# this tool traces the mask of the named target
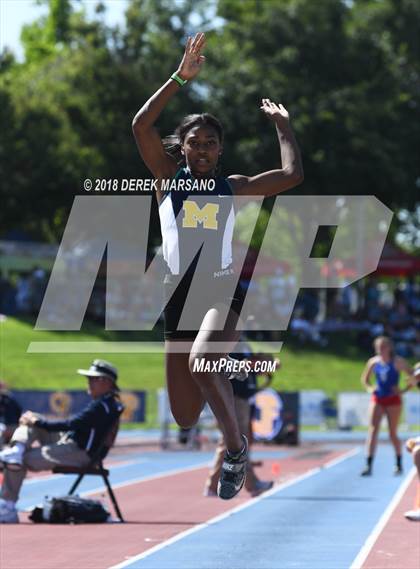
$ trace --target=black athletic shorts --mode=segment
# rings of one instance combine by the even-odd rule
[[[166,306],[164,310],[164,334],[165,340],[194,340],[198,332],[199,327],[195,330],[177,330],[194,272],[188,272],[182,277],[169,274],[165,276],[164,285],[164,296]],[[231,308],[238,316],[241,315],[242,308],[245,297],[245,293],[241,285],[238,283],[233,296],[226,296],[226,281],[221,279],[232,279],[237,283],[237,275],[229,275],[216,278],[211,277],[212,281],[211,286],[207,288],[211,290],[210,298],[204,298],[199,308],[196,317],[196,321],[201,323],[208,311],[215,305],[221,303]]]

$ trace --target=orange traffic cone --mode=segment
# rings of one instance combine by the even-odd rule
[[[276,462],[273,462],[271,467],[272,475],[275,476],[279,476],[280,474],[280,463]]]

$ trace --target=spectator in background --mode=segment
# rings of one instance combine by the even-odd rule
[[[16,292],[10,280],[5,277],[0,273],[0,314],[10,315],[15,314],[16,310],[16,302],[15,300]]]
[[[394,300],[393,304],[396,305],[400,304],[404,299],[404,293],[403,288],[399,279],[398,279],[395,284],[394,291]]]
[[[413,277],[410,277],[407,282],[404,291],[405,298],[410,311],[414,314],[420,315],[420,284],[415,282]]]
[[[361,380],[363,385],[372,396],[370,408],[369,429],[367,441],[367,451],[366,466],[360,475],[369,477],[372,473],[372,465],[376,448],[380,425],[383,415],[387,416],[390,438],[395,450],[396,458],[395,474],[402,474],[401,444],[397,432],[402,406],[401,394],[405,392],[415,384],[412,369],[404,359],[395,355],[392,341],[388,337],[380,336],[373,341],[376,355],[369,359],[362,374]],[[410,377],[405,389],[398,388],[400,372],[404,372]],[[376,386],[371,386],[370,377],[375,374]]]
[[[370,311],[377,309],[379,303],[379,299],[380,295],[376,282],[372,280],[369,280],[367,286],[365,290],[365,304],[367,312],[369,318]]]
[[[405,330],[412,325],[412,318],[408,311],[408,307],[404,301],[396,303],[389,316],[389,322],[393,328],[396,332],[400,332]]]
[[[15,429],[17,428],[22,411],[21,407],[9,391],[5,382],[0,380],[0,446],[9,442]]]
[[[413,354],[416,359],[419,358],[420,358],[420,324],[418,324],[415,331],[415,342],[413,350]]]
[[[315,289],[305,289],[302,296],[303,310],[304,310],[303,314],[304,318],[310,322],[314,322],[318,314],[320,305],[319,300],[319,292]]]
[[[5,313],[4,307],[6,294],[7,294],[7,290],[9,285],[8,281],[4,276],[2,272],[0,270],[0,315],[1,313]]]
[[[30,307],[31,313],[37,314],[41,306],[42,302],[46,289],[48,281],[46,271],[38,266],[35,266],[32,271],[32,273],[29,280],[30,284]]]
[[[303,309],[299,307],[295,309],[291,322],[290,328],[294,336],[297,337],[298,341],[302,344],[309,342],[324,348],[328,345],[328,341],[321,333],[319,324],[309,321],[302,316]]]
[[[18,313],[29,313],[31,308],[31,295],[30,278],[28,272],[21,273],[17,282],[16,302]]]

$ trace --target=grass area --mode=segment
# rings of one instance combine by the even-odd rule
[[[18,389],[82,389],[86,387],[86,380],[75,372],[79,368],[88,368],[92,360],[97,357],[109,360],[118,367],[120,378],[120,387],[130,389],[156,389],[164,385],[163,354],[91,354],[87,353],[75,354],[43,354],[27,353],[28,344],[33,341],[113,341],[117,339],[115,332],[105,332],[97,326],[91,325],[79,332],[61,332],[34,330],[34,322],[9,318],[5,321],[0,322],[0,374],[11,387]]]
[[[34,330],[34,322],[22,319],[8,318],[0,324],[0,377],[4,378],[11,387],[17,389],[85,389],[86,380],[75,372],[79,368],[87,368],[94,357],[101,357],[110,361],[118,367],[120,378],[119,383],[122,389],[148,390],[147,412],[148,416],[147,426],[153,425],[156,415],[157,407],[155,391],[164,385],[164,357],[162,353],[150,354],[42,354],[26,353],[30,341],[134,341],[139,339],[139,334],[107,331],[95,324],[86,324],[81,332],[61,332]],[[320,350],[295,345],[292,340],[286,337],[280,355],[282,362],[282,369],[275,374],[273,385],[277,389],[293,391],[305,389],[323,389],[333,397],[338,391],[361,390],[360,375],[367,356],[355,347],[354,339],[349,335],[333,337],[328,348]]]
[[[87,368],[94,357],[102,357],[111,361],[119,368],[120,384],[123,389],[136,389],[155,390],[164,385],[163,353],[149,354],[42,354],[26,353],[30,341],[94,341],[103,340],[114,341],[118,340],[127,341],[127,334],[105,331],[92,323],[79,332],[62,332],[34,330],[34,322],[9,318],[0,323],[0,374],[15,389],[82,389],[86,386],[84,378],[76,374],[76,368]],[[276,373],[273,386],[284,390],[322,389],[332,394],[338,391],[361,389],[359,378],[367,355],[358,350],[350,336],[332,339],[328,348],[320,350],[297,346],[290,340],[286,339],[280,354],[282,365],[281,371]]]
[[[81,332],[62,332],[34,330],[34,322],[10,318],[0,323],[0,378],[4,379],[10,387],[15,389],[58,390],[73,390],[86,389],[86,379],[75,372],[79,368],[87,369],[95,357],[109,360],[119,368],[119,384],[122,389],[144,390],[148,391],[146,404],[147,410],[147,423],[143,426],[150,427],[156,423],[157,405],[156,390],[164,385],[163,354],[91,354],[87,353],[65,354],[55,353],[49,354],[27,353],[27,349],[31,341],[114,341],[118,339],[135,341],[135,337],[105,331],[98,326],[89,324]]]
[[[348,343],[342,338],[334,339],[327,349],[319,349],[297,346],[286,339],[280,354],[282,369],[276,375],[273,384],[275,388],[293,391],[313,389],[322,389],[332,396],[341,391],[356,391],[361,390],[360,376],[365,362],[368,356],[356,348],[352,342]]]

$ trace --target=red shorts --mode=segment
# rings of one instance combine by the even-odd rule
[[[383,407],[395,406],[400,405],[402,404],[402,400],[400,395],[396,394],[388,396],[381,397],[376,395],[377,394],[372,394],[372,402],[376,403],[382,406]]]

